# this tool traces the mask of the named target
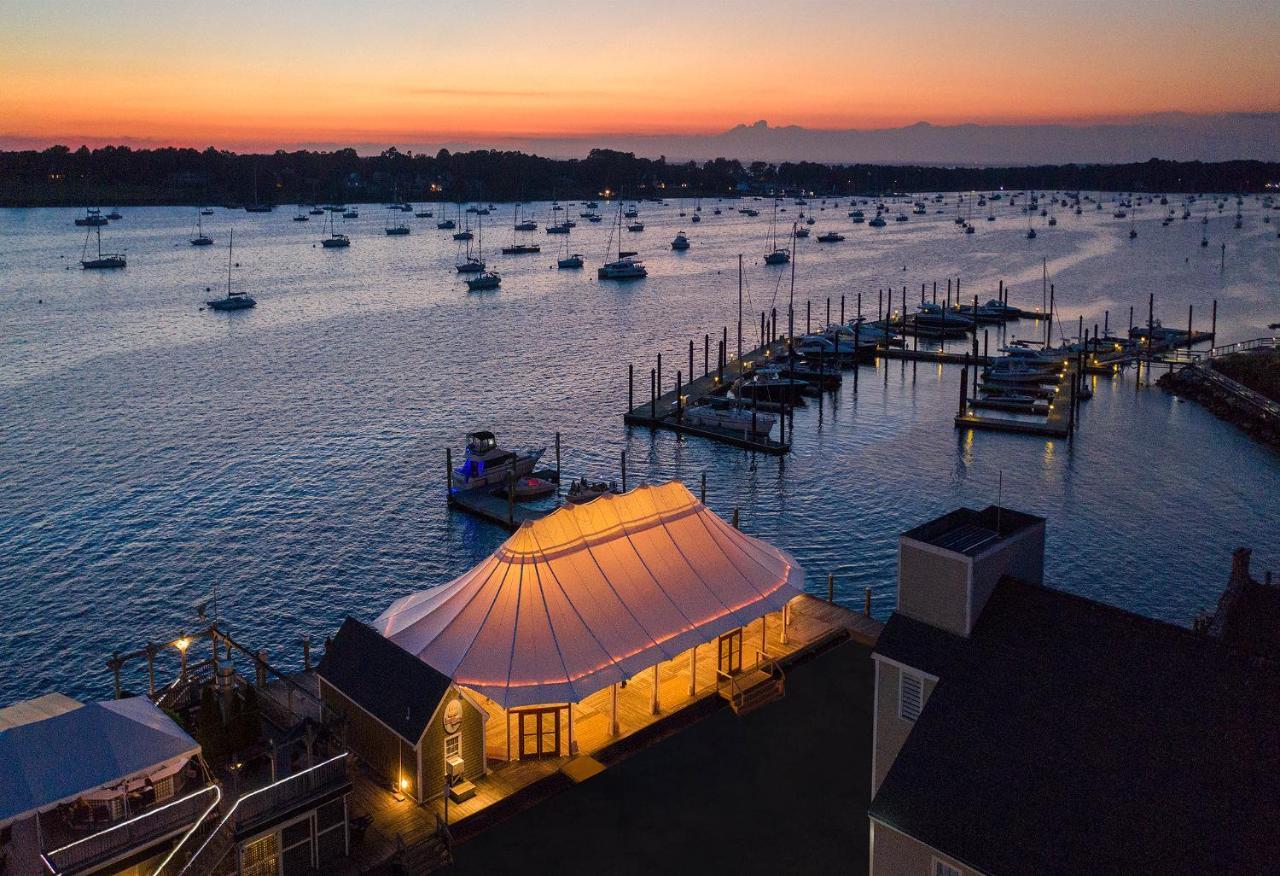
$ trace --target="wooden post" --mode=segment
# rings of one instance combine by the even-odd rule
[[[634,364],[629,362],[628,369],[628,413],[634,409]]]
[[[726,352],[722,341],[719,342],[718,361],[718,382],[722,383],[724,379],[724,368]]]
[[[938,286],[937,281],[933,281],[932,286],[932,303],[935,304],[937,303],[937,292]]]
[[[659,686],[659,677],[658,664],[654,664],[652,670],[653,676],[652,680],[651,703],[651,714],[656,715],[660,713],[658,688]]]
[[[704,376],[709,375],[709,334],[704,334]]]
[[[446,448],[446,479],[447,487],[446,498],[449,499],[452,495],[452,479],[453,469],[451,459],[451,448]]]
[[[989,329],[983,329],[983,344],[982,353],[984,360],[989,358]]]
[[[831,299],[828,295],[826,302],[826,316],[824,326],[824,331],[831,323]]]
[[[739,509],[735,507],[733,512],[731,524],[735,529],[740,529],[740,518]]]
[[[651,394],[650,417],[651,421],[656,421],[656,399],[657,395],[656,382],[656,370],[651,368]]]
[[[780,640],[781,644],[785,645],[789,644],[788,630],[790,615],[790,603],[784,603],[781,610],[781,621]]]
[[[1154,333],[1154,293],[1149,293],[1149,310],[1147,340],[1147,360],[1148,380],[1150,380],[1152,353],[1153,355]]]
[[[555,434],[555,449],[556,471],[557,495],[559,492],[559,485],[561,478],[561,437],[558,430]]]
[[[766,345],[766,312],[761,310],[760,323],[760,346],[763,347]]]
[[[1189,305],[1188,310],[1187,348],[1190,349],[1193,344],[1193,305]]]
[[[627,478],[626,455],[626,451],[622,450],[620,455],[621,469],[621,478],[622,490],[625,494],[627,490]]]
[[[760,651],[762,656],[767,654],[767,615],[761,615],[761,630]]]
[[[618,686],[615,682],[612,686],[611,699],[611,715],[610,719],[611,735],[616,736],[619,734],[619,729],[617,713],[617,704]]]
[[[656,370],[656,394],[660,396],[663,391],[661,390],[663,378],[662,355],[659,351],[657,355]]]
[[[806,299],[806,334],[811,334],[811,299]]]
[[[697,651],[697,646],[696,642],[690,650],[689,673],[689,696],[692,698],[696,693]]]
[[[694,379],[694,341],[690,339],[688,349],[688,369],[685,373],[689,374],[689,380],[691,383]]]
[[[828,573],[828,600],[829,604],[834,604],[834,573]]]
[[[843,293],[840,298],[840,321],[842,325],[845,324],[845,296]]]
[[[510,764],[511,758],[511,743],[510,712],[504,708],[503,710],[505,734],[506,738],[506,761]]]
[[[678,370],[676,376],[675,384],[676,402],[676,416],[677,422],[683,422],[682,387],[682,373]]]
[[[969,356],[966,352],[965,357],[964,366],[961,376],[958,415],[964,415],[966,411],[966,404],[968,389]]]
[[[869,618],[872,616],[872,587],[866,586],[864,592],[864,615]]]
[[[860,321],[862,318],[862,294],[860,291],[857,295],[857,319]]]
[[[507,499],[508,525],[514,528],[514,484],[515,482],[514,471],[509,471],[507,478]]]
[[[707,478],[705,470],[701,473],[700,480],[700,502],[705,505],[706,503],[706,490]]]
[[[1211,328],[1210,332],[1211,338],[1211,347],[1216,346],[1216,326],[1217,304],[1217,300],[1213,299],[1212,303],[1211,320]]]
[[[877,319],[882,328],[884,337],[887,345],[887,323],[884,316],[884,290],[880,289],[878,295],[878,300]],[[879,349],[880,345],[879,339],[877,339],[876,348]]]

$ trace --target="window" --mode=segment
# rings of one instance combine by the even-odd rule
[[[455,733],[445,738],[444,745],[444,756],[446,760],[452,757],[461,757],[461,733]]]
[[[905,720],[914,721],[919,717],[922,708],[923,690],[923,681],[920,676],[903,670],[900,677],[899,717]]]
[[[962,871],[958,868],[951,865],[935,857],[933,858],[931,876],[963,876]]]

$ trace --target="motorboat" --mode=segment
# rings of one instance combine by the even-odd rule
[[[739,434],[746,438],[766,438],[777,421],[777,416],[766,411],[757,410],[737,399],[713,398],[690,406],[684,410],[684,422],[694,426]]]
[[[790,260],[790,251],[785,248],[779,247],[764,255],[764,263],[772,265],[787,264]]]
[[[607,482],[601,481],[593,482],[583,478],[571,482],[566,493],[566,502],[573,504],[584,504],[606,494],[617,494],[621,492],[616,482]]]
[[[85,216],[74,218],[74,225],[78,227],[96,227],[108,225],[108,218],[102,215],[99,209],[87,209]]]
[[[1030,365],[1015,358],[1000,358],[983,370],[983,380],[1001,384],[1023,384],[1038,385],[1042,383],[1055,381],[1056,376],[1052,371]]]
[[[451,230],[456,228],[456,223],[451,219],[446,217],[437,222],[437,230]]]
[[[690,243],[685,233],[682,231],[677,233],[677,234],[671,243],[671,250],[686,250],[690,248]]]
[[[627,231],[632,232],[642,232],[646,229],[644,223],[637,221],[627,225]]]
[[[806,381],[784,376],[781,367],[776,365],[768,365],[757,369],[748,377],[735,382],[735,393],[739,398],[760,402],[789,403],[793,404],[799,400],[802,393],[809,385]]]
[[[978,305],[975,313],[974,304],[962,304],[955,310],[960,314],[970,317],[976,317],[976,321],[980,324],[991,324],[1002,323],[1012,318],[1016,318],[1016,314],[1011,314],[1010,309],[1001,302],[993,299],[984,304]]]
[[[508,255],[531,254],[541,253],[541,246],[538,244],[513,244],[513,245],[502,248],[501,252]]]
[[[433,218],[434,214],[433,210],[425,209],[414,212],[415,218]]]
[[[517,479],[511,486],[511,492],[514,499],[518,501],[535,499],[544,497],[552,494],[557,490],[557,484],[551,481],[529,475]],[[503,492],[499,488],[496,492]]]
[[[888,224],[881,214],[877,213],[875,217],[867,223],[870,227],[881,228],[885,227]]]
[[[929,301],[921,304],[914,318],[916,325],[932,327],[936,326],[941,327],[971,329],[974,325],[973,318],[956,311],[948,311],[941,305]]]
[[[797,226],[792,235],[797,238],[808,238],[811,232],[809,228],[804,226]]]
[[[468,490],[506,482],[508,478],[519,478],[529,475],[546,449],[510,452],[499,447],[493,433],[489,431],[478,431],[468,435],[463,464],[455,469],[452,486],[454,490]]]
[[[847,238],[836,232],[832,231],[821,234],[817,237],[817,241],[825,243],[843,242]]]
[[[614,261],[608,262],[598,268],[598,279],[620,280],[639,279],[647,276],[647,271],[643,263],[637,260],[632,256],[624,256]]]
[[[455,232],[451,237],[456,241],[469,241],[474,239],[474,233],[468,229],[466,229]]]
[[[582,268],[584,264],[583,258],[581,254],[574,253],[557,259],[557,267],[560,269],[569,269]]]
[[[486,266],[484,262],[475,256],[469,255],[462,261],[455,265],[457,273],[473,273],[478,274],[483,272]]]
[[[865,221],[865,213],[861,210],[853,210],[848,213],[848,217],[852,219],[856,223],[861,223]]]

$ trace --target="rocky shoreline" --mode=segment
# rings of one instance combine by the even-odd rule
[[[1161,376],[1156,383],[1166,391],[1192,400],[1205,407],[1221,419],[1231,422],[1248,433],[1256,440],[1280,452],[1280,418],[1260,408],[1224,385],[1229,378],[1209,373],[1206,367],[1191,366]]]

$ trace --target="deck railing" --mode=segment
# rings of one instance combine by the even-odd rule
[[[175,871],[183,876],[199,876],[213,872],[233,845],[237,828],[347,782],[347,754],[343,753],[301,772],[285,778],[265,787],[244,794],[232,805],[214,830],[203,842],[188,861]]]
[[[189,828],[210,812],[222,795],[217,785],[210,785],[176,800],[158,806],[100,832],[42,854],[49,872],[54,874],[73,873],[93,865],[105,862],[116,856]]]

